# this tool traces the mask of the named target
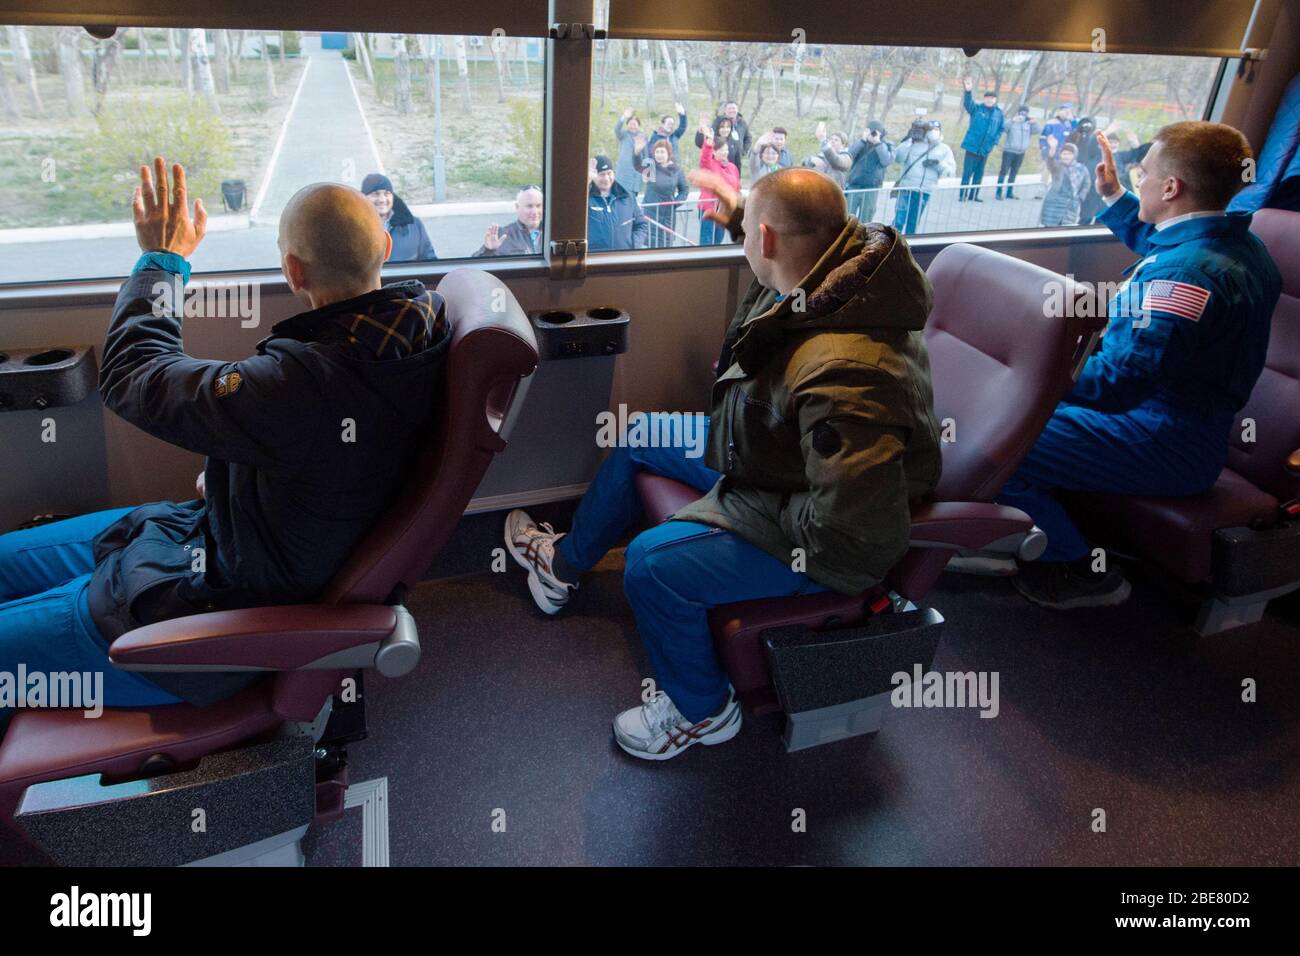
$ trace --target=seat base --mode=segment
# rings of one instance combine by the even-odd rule
[[[875,733],[880,730],[890,709],[891,692],[884,692],[858,700],[805,712],[790,714],[787,718],[783,734],[783,740],[787,753],[850,738]]]

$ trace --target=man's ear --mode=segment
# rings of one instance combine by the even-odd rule
[[[775,259],[777,254],[777,237],[775,232],[769,225],[764,223],[759,225],[760,233],[760,252],[763,258],[768,259]]]
[[[382,262],[387,262],[391,256],[392,248],[392,238],[391,233],[385,232],[386,247]]]
[[[1168,202],[1172,202],[1185,193],[1185,184],[1178,177],[1168,176],[1165,181],[1162,190],[1162,198]]]
[[[304,262],[298,257],[291,253],[286,253],[283,258],[282,269],[291,288],[294,292],[305,287],[307,282],[307,273]]]

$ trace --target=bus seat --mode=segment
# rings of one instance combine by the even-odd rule
[[[1084,290],[1067,278],[1018,259],[965,243],[945,247],[926,271],[934,290],[934,305],[925,333],[933,376],[936,418],[956,434],[942,445],[943,475],[932,499],[912,508],[911,546],[881,586],[857,595],[830,593],[749,601],[715,607],[709,617],[720,659],[742,701],[755,713],[781,709],[762,639],[763,631],[797,624],[814,630],[856,624],[885,609],[902,609],[925,598],[952,555],[960,550],[986,550],[1037,558],[1046,540],[1022,511],[992,503],[993,498],[1024,457],[1099,338],[1107,320],[1082,305]],[[649,520],[661,522],[699,493],[668,478],[641,473],[636,483]],[[1064,316],[1050,315],[1044,303],[1052,287],[1061,288]],[[794,750],[790,724],[787,720],[786,746]],[[840,736],[870,731],[859,727]]]
[[[231,747],[249,755],[271,738],[303,737],[284,771],[306,816],[294,832],[299,837],[317,809],[317,793],[337,792],[315,785],[310,760],[342,680],[364,667],[388,676],[407,674],[419,660],[419,644],[412,619],[401,605],[406,589],[418,583],[454,529],[494,455],[504,447],[539,357],[531,325],[512,295],[496,277],[475,269],[450,271],[439,284],[454,331],[447,364],[446,401],[405,489],[331,582],[320,603],[212,612],[153,624],[122,635],[109,649],[112,660],[127,670],[266,670],[274,673],[234,697],[204,708],[181,704],[142,709],[106,709],[98,719],[85,719],[80,711],[20,710],[0,743],[0,816],[59,863],[171,864],[196,862],[175,836],[146,841],[128,835],[129,844],[85,840],[85,822],[120,810],[120,820],[137,819],[140,799],[154,801],[162,818],[179,792],[182,806],[204,805],[213,822],[249,815],[239,796],[239,765],[226,778],[203,775],[205,764],[220,765]],[[209,841],[207,857],[229,862],[245,843],[265,848],[279,834],[258,831],[257,821],[241,820],[237,840],[227,834]],[[68,851],[57,835],[78,829],[76,814],[83,813],[76,849]],[[203,786],[204,803],[185,803],[187,787]],[[94,828],[94,832],[131,832],[126,825]],[[120,781],[134,783],[112,804]],[[212,803],[225,797],[224,816],[217,816]],[[263,768],[273,781],[277,765],[273,760]],[[305,759],[307,776],[293,767]],[[186,782],[169,788],[170,778]]]
[[[1183,581],[1210,591],[1194,627],[1203,636],[1259,620],[1269,599],[1300,588],[1300,514],[1285,515],[1280,506],[1300,498],[1300,322],[1300,212],[1264,208],[1255,214],[1252,229],[1268,248],[1283,277],[1283,293],[1273,314],[1265,368],[1231,435],[1227,464],[1213,488],[1202,495],[1168,498],[1073,494],[1065,497],[1072,513],[1093,539],[1152,561]]]

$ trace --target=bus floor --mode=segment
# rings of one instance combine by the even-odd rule
[[[945,575],[929,600],[948,620],[933,670],[998,672],[998,716],[982,719],[977,709],[896,709],[877,735],[786,754],[779,739],[780,716],[748,717],[740,736],[716,748],[695,747],[667,762],[643,762],[622,754],[611,739],[610,720],[637,701],[649,666],[622,590],[622,551],[615,551],[593,571],[568,607],[550,619],[532,605],[522,571],[460,573],[424,582],[408,596],[425,652],[417,670],[399,681],[367,681],[369,738],[350,749],[353,782],[386,776],[392,865],[1126,865],[1295,865],[1300,854],[1300,630],[1272,612],[1256,625],[1201,639],[1189,629],[1195,606],[1164,580],[1133,567],[1134,596],[1122,607],[1064,614],[1029,605],[1002,579]],[[308,835],[308,865],[355,864],[360,857],[358,810]],[[467,518],[456,538],[479,537],[466,554],[488,555],[501,515]],[[1242,701],[1247,678],[1256,683],[1257,702]],[[462,559],[444,574],[487,563]]]

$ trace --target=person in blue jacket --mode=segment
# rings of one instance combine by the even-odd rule
[[[380,287],[380,270],[392,244],[366,198],[356,189],[328,182],[305,187],[291,198],[279,221],[280,260],[289,288],[308,309],[275,325],[253,355],[237,361],[196,359],[183,352],[182,329],[191,255],[203,238],[208,214],[198,199],[189,213],[184,168],[175,163],[171,190],[164,160],[158,156],[153,174],[143,166],[133,205],[135,231],[143,254],[119,291],[102,352],[99,389],[106,408],[162,441],[206,456],[199,498],[97,512],[0,535],[0,672],[90,674],[103,691],[97,705],[131,707],[187,702],[202,706],[228,696],[258,677],[256,673],[138,673],[117,669],[108,658],[109,645],[125,632],[152,623],[207,611],[314,601],[392,501],[424,441],[443,386],[452,330],[441,297],[414,280]],[[0,725],[11,717],[0,704]]]
[[[997,107],[997,94],[990,90],[983,92],[982,104],[977,105],[972,95],[973,80],[967,77],[964,81],[963,107],[970,116],[970,125],[961,143],[964,154],[963,169],[958,201],[972,200],[978,202],[983,201],[979,194],[987,161],[1002,134],[1005,118],[1002,110]]]
[[[1188,496],[1211,489],[1225,464],[1231,431],[1265,364],[1271,316],[1281,294],[1281,275],[1262,242],[1250,232],[1251,215],[1224,211],[1243,183],[1242,170],[1253,154],[1243,134],[1221,123],[1177,122],[1161,129],[1139,165],[1137,196],[1123,188],[1109,141],[1097,133],[1102,159],[1096,169],[1097,187],[1107,207],[1097,218],[1141,258],[1128,269],[1126,282],[1109,301],[1109,324],[1100,346],[996,501],[1026,511],[1049,538],[1042,560],[1023,564],[1013,582],[1022,595],[1041,605],[1061,609],[1122,603],[1130,592],[1128,581],[1091,548],[1053,493],[1062,490],[1150,496]]]
[[[392,253],[388,261],[430,261],[438,258],[423,222],[412,214],[405,202],[395,193],[390,179],[383,174],[371,173],[362,180],[361,192],[370,199],[392,239]]]
[[[648,248],[650,227],[636,198],[625,190],[616,180],[614,166],[606,155],[597,155],[592,159],[589,173],[588,250],[593,251],[615,251]]]

